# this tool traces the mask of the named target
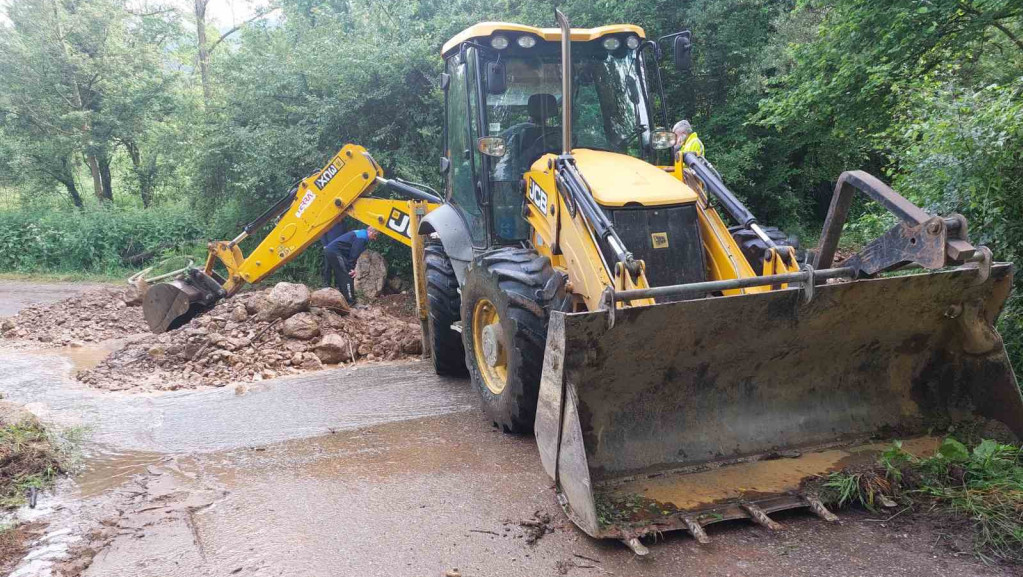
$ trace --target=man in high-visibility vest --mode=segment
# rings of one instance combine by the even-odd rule
[[[675,148],[676,154],[680,156],[688,152],[694,152],[704,157],[704,145],[687,120],[681,120],[674,125],[672,130],[676,135],[676,144]]]

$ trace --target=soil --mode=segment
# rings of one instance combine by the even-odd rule
[[[271,320],[262,315],[269,290],[251,292],[223,301],[210,311],[177,330],[136,339],[114,352],[96,367],[76,374],[79,381],[103,390],[135,392],[219,387],[234,383],[251,382],[321,369],[325,366],[365,361],[390,361],[416,357],[422,353],[421,332],[418,324],[389,314],[380,306],[372,305],[343,312],[308,306],[296,307],[290,317]]]
[[[310,291],[301,285],[288,285],[299,301],[278,303],[270,315],[272,287],[250,291],[218,303],[212,310],[176,330],[158,335],[150,333],[144,320],[139,298],[131,287],[100,287],[51,304],[33,304],[0,322],[0,340],[5,346],[41,348],[66,347],[70,350],[90,350],[101,343],[114,351],[97,364],[76,373],[78,381],[102,390],[138,392],[216,387],[323,369],[324,366],[369,361],[390,361],[416,357],[422,353],[421,329],[415,318],[414,295],[407,294],[389,295],[357,308],[311,306],[328,302],[309,297]]]
[[[129,306],[129,302],[136,303],[131,287],[99,287],[54,303],[29,305],[12,317],[0,319],[0,341],[10,345],[17,341],[29,341],[35,346],[80,346],[84,344],[126,337],[148,331],[140,306]]]
[[[383,295],[374,300],[372,304],[379,307],[388,314],[395,317],[411,321],[417,321],[415,294],[406,290],[405,292],[398,294]]]
[[[0,574],[7,575],[18,565],[27,552],[29,543],[37,537],[45,526],[44,522],[43,523],[24,524],[5,529],[0,529]]]

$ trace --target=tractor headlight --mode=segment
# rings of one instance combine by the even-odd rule
[[[638,48],[640,44],[640,39],[636,36],[629,36],[626,41],[627,48],[634,50]]]
[[[608,37],[603,40],[602,45],[605,49],[609,51],[613,51],[619,48],[621,44],[619,39],[615,37]]]
[[[671,148],[676,144],[677,140],[676,134],[672,131],[661,129],[656,129],[651,134],[651,145],[654,149],[658,150]]]
[[[497,35],[493,37],[490,42],[491,47],[497,50],[503,50],[507,48],[509,44],[508,39],[504,36]]]
[[[528,49],[534,47],[536,44],[536,38],[532,36],[525,35],[518,37],[516,42],[521,48]]]

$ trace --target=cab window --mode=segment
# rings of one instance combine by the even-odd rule
[[[467,54],[466,62],[462,62],[457,55],[448,59],[448,71],[450,78],[447,96],[447,155],[450,161],[450,166],[446,192],[448,200],[461,212],[466,221],[475,245],[480,246],[485,244],[486,236],[485,220],[477,200],[473,170],[473,162],[479,167],[479,160],[475,142],[478,131],[474,129],[475,121],[470,109],[470,97],[475,98],[475,91],[469,91],[467,80],[472,80],[472,72],[470,63],[474,60],[471,49]]]

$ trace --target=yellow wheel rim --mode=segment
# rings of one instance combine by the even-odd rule
[[[479,299],[474,308],[472,327],[472,334],[476,364],[480,371],[486,387],[495,395],[500,395],[506,386],[508,373],[506,347],[500,325],[500,317],[494,304],[486,299]]]

